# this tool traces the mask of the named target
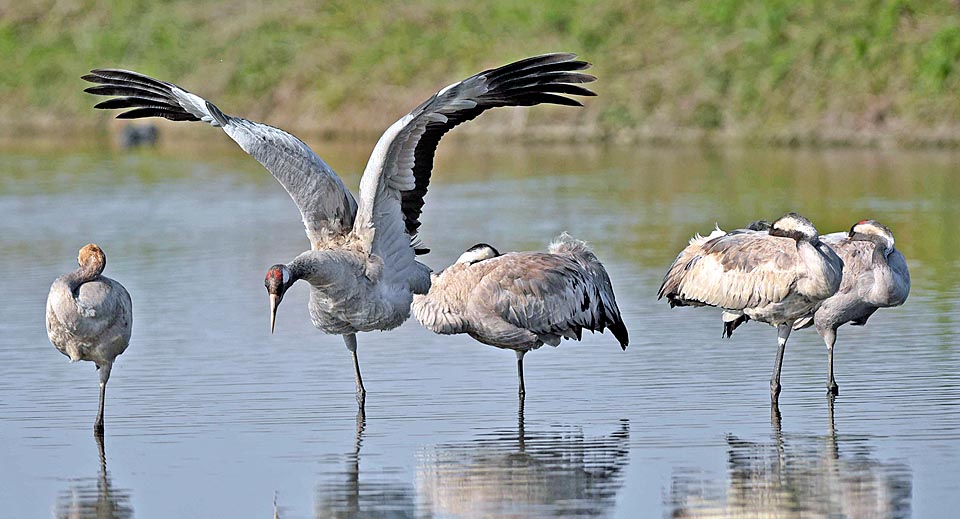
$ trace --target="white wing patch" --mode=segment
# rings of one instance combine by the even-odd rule
[[[215,127],[221,127],[220,123],[216,120],[207,108],[207,101],[200,97],[175,86],[171,90],[176,97],[178,102],[184,109],[204,122],[208,123]]]

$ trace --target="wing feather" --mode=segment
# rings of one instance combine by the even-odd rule
[[[86,88],[87,93],[108,96],[122,96],[94,105],[99,109],[132,109],[117,115],[118,119],[135,119],[149,117],[161,117],[175,121],[202,121],[221,128],[244,150],[264,166],[282,185],[294,201],[300,211],[307,234],[314,248],[329,234],[344,234],[352,228],[358,206],[353,196],[332,169],[304,143],[294,136],[278,128],[225,114],[210,102],[174,84],[158,80],[136,72],[118,69],[96,69],[81,78],[98,85]]]
[[[595,95],[588,89],[565,84],[570,83],[586,83],[596,80],[593,76],[576,72],[588,68],[588,63],[575,60],[574,54],[550,54],[528,58],[495,69],[487,70],[444,88],[391,126],[383,135],[374,149],[361,180],[359,208],[354,229],[367,242],[374,253],[385,254],[385,249],[410,248],[411,237],[415,237],[421,224],[419,220],[429,184],[436,148],[442,136],[457,125],[473,119],[488,109],[503,106],[528,106],[542,103],[576,105],[581,103],[560,94],[581,95]],[[403,257],[412,260],[413,255],[404,253]]]
[[[539,336],[551,335],[566,336],[572,330],[579,334],[579,328],[602,331],[613,323],[600,293],[602,286],[593,279],[588,271],[574,259],[556,254],[532,252],[507,254],[481,263],[492,262],[490,271],[484,275],[471,294],[471,304],[474,308],[485,307],[514,326],[531,331]],[[620,310],[616,310],[618,320]]]
[[[783,301],[791,292],[800,277],[799,265],[800,260],[794,239],[773,236],[760,232],[734,232],[709,239],[691,240],[691,244],[680,253],[665,277],[658,298],[667,297],[672,306],[697,305],[715,306],[731,310],[741,310],[758,305]]]

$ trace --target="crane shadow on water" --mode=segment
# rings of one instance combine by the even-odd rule
[[[727,435],[728,471],[724,482],[705,480],[701,476],[683,474],[673,476],[667,507],[674,518],[755,517],[858,517],[899,518],[911,516],[912,476],[909,467],[902,463],[878,461],[872,457],[872,448],[866,438],[837,435],[834,418],[834,396],[827,396],[829,427],[825,436],[782,433],[780,409],[774,404],[771,408],[771,442],[750,442],[731,435]]]
[[[63,491],[58,495],[53,515],[57,518],[81,519],[85,518],[108,519],[129,519],[134,516],[130,492],[124,489],[116,488],[113,484],[107,470],[104,444],[102,436],[94,435],[99,450],[99,475],[95,478],[81,478],[73,481],[68,489]]]
[[[346,469],[337,474],[338,481],[318,485],[314,514],[317,519],[347,517],[413,517],[415,509],[414,494],[412,486],[401,481],[374,481],[360,477],[360,455],[366,423],[364,411],[361,407],[356,416],[356,434],[353,450],[346,455]]]
[[[607,516],[614,510],[617,493],[623,485],[624,472],[629,460],[629,420],[620,420],[616,430],[609,434],[597,437],[585,436],[581,426],[555,425],[532,431],[525,427],[523,399],[519,405],[517,430],[494,430],[471,442],[439,445],[423,450],[419,456],[416,480],[418,503],[432,515],[440,516],[473,517]]]
[[[534,431],[526,429],[521,399],[517,429],[492,430],[476,439],[462,443],[442,444],[422,448],[418,456],[415,486],[398,479],[389,481],[360,477],[360,452],[366,423],[362,411],[357,415],[357,433],[353,451],[347,457],[347,469],[338,474],[338,482],[319,485],[315,507],[315,518],[342,517],[530,517],[568,515],[589,517],[609,515],[614,509],[617,493],[622,486],[629,450],[629,421],[621,420],[613,433],[597,437],[585,436],[581,426],[553,425]]]

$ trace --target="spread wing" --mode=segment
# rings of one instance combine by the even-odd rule
[[[443,89],[388,128],[378,142],[369,160],[361,180],[359,208],[354,229],[373,253],[381,256],[386,264],[396,266],[413,260],[412,240],[420,227],[420,217],[432,170],[434,154],[441,137],[460,123],[473,119],[489,108],[504,106],[529,106],[543,103],[580,106],[579,102],[561,94],[590,96],[596,94],[577,84],[595,81],[593,76],[576,72],[590,67],[588,63],[576,60],[573,54],[549,54],[526,59],[477,74]]]
[[[343,234],[352,228],[357,208],[356,200],[333,170],[304,143],[294,136],[278,128],[225,114],[210,102],[185,90],[174,84],[162,81],[131,71],[116,69],[95,69],[81,79],[98,84],[84,90],[90,94],[107,96],[118,96],[95,105],[99,109],[133,109],[118,114],[118,119],[133,119],[151,117],[161,117],[175,121],[202,121],[221,128],[244,150],[264,166],[284,187],[299,209],[309,238],[314,246],[326,234]]]
[[[799,268],[800,260],[794,240],[757,232],[733,232],[704,241],[695,241],[681,252],[665,276],[658,298],[667,297],[672,306],[697,305],[708,305],[734,310],[738,310],[763,304],[780,302],[790,293],[800,276]]]

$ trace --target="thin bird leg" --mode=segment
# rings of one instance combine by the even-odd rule
[[[519,383],[519,396],[522,401],[525,395],[525,391],[523,371],[523,358],[526,352],[524,351],[516,351],[517,359],[517,363]]]
[[[828,394],[835,395],[839,394],[839,388],[834,377],[834,347],[836,339],[836,330],[831,328],[823,331],[823,338],[827,347],[828,359],[828,371],[827,390]]]
[[[356,386],[356,397],[360,409],[364,409],[366,392],[363,385],[357,354],[357,342],[355,334],[348,334],[343,336],[346,345],[352,356],[354,367]]]
[[[98,366],[100,373],[100,394],[98,412],[94,426],[94,432],[95,436],[102,437],[104,433],[104,420],[105,390],[107,382],[109,379],[112,367],[112,363],[106,363],[101,366]]]
[[[777,327],[778,335],[778,351],[772,376],[770,382],[770,389],[771,403],[776,404],[781,390],[780,377],[783,358],[785,350],[785,346],[792,329],[793,322],[781,324]]]

